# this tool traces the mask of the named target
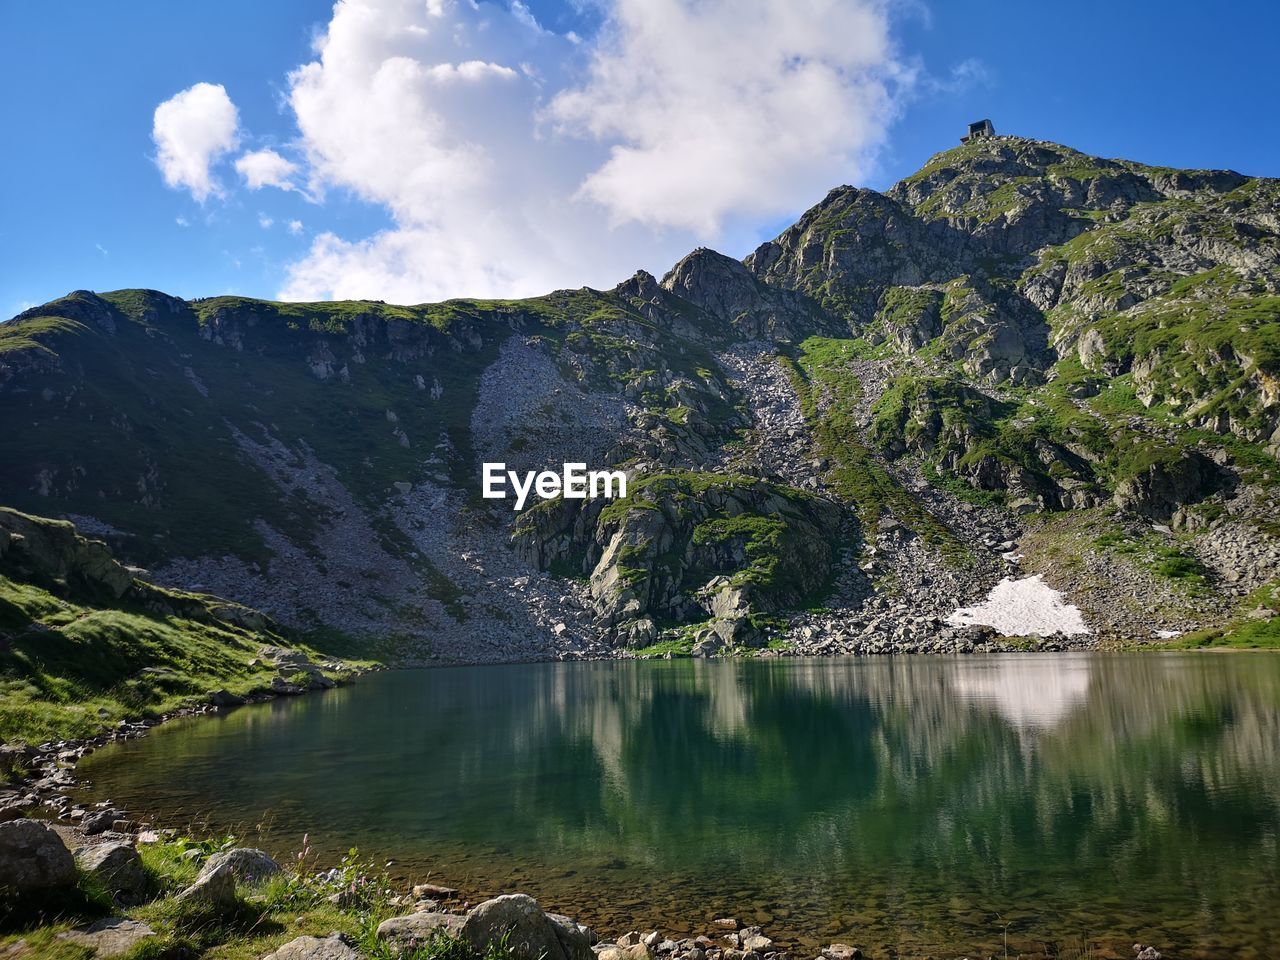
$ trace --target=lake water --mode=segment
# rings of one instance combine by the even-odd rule
[[[104,749],[82,763],[94,792],[172,827],[200,820],[283,855],[299,849],[303,835],[333,860],[353,844],[369,856],[394,859],[397,876],[459,885],[470,896],[520,890],[609,934],[656,926],[670,934],[706,933],[714,916],[762,923],[770,935],[801,952],[835,939],[860,945],[873,956],[994,955],[1008,953],[1131,958],[1133,942],[1153,943],[1177,957],[1280,957],[1280,655],[1171,653],[799,660],[612,662],[416,670],[373,675],[348,688],[165,725],[143,740]]]

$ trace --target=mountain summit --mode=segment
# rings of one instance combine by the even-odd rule
[[[1099,159],[1053,143],[985,134],[943,153],[885,193],[841,186],[742,262],[700,248],[659,280],[643,271],[610,291],[566,290],[531,299],[394,306],[374,302],[276,303],[229,296],[187,301],[145,290],[71,294],[0,325],[0,500],[25,511],[68,518],[168,586],[211,591],[266,611],[288,626],[380,638],[399,659],[487,660],[599,654],[618,647],[708,651],[765,645],[802,651],[1008,648],[984,629],[945,624],[957,606],[980,599],[1000,578],[1038,574],[1081,608],[1092,632],[1066,642],[1145,641],[1179,632],[1270,622],[1280,559],[1280,180]],[[632,483],[627,501],[553,500],[517,515],[479,498],[481,462],[554,470],[567,461],[626,468]]]

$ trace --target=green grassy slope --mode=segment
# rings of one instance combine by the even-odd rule
[[[111,559],[104,546],[81,537],[71,524],[31,516],[0,508],[0,741],[40,742],[53,737],[93,737],[123,720],[153,718],[188,704],[207,702],[210,694],[221,689],[239,697],[268,690],[278,669],[258,656],[264,646],[298,648],[298,640],[255,611],[214,597],[163,589],[136,579]]]

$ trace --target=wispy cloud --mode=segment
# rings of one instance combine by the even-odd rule
[[[235,161],[235,168],[250,190],[258,190],[269,186],[284,190],[293,190],[297,189],[293,179],[299,170],[298,165],[272,149],[263,149],[244,154]]]

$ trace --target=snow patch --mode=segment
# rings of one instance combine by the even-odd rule
[[[975,625],[991,626],[1006,636],[1050,635],[1057,634],[1072,636],[1091,633],[1078,607],[1064,602],[1061,593],[1045,583],[1040,575],[1017,580],[1006,578],[993,587],[986,600],[976,605],[957,609],[947,620],[948,624],[959,627]]]

